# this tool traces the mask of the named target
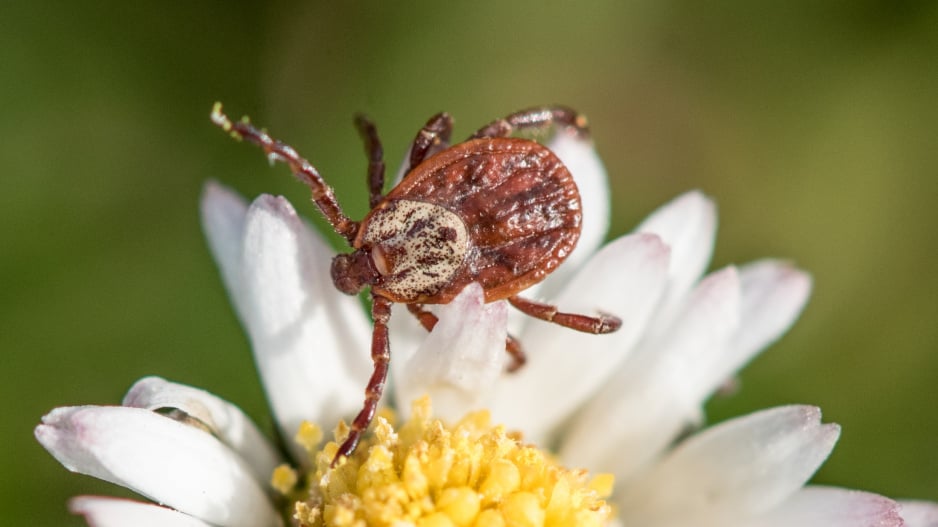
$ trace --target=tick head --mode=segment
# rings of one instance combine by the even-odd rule
[[[335,287],[340,291],[349,295],[359,294],[367,286],[374,285],[380,277],[369,252],[362,250],[357,250],[350,254],[339,254],[332,259],[331,274]]]

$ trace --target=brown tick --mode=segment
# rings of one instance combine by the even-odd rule
[[[352,453],[372,420],[385,385],[390,356],[388,326],[392,303],[403,303],[428,332],[438,320],[424,305],[449,303],[472,281],[482,285],[486,303],[504,299],[527,315],[577,330],[597,334],[613,332],[621,326],[621,320],[611,315],[591,316],[559,312],[555,306],[523,298],[518,293],[541,281],[571,254],[581,232],[581,202],[576,183],[560,159],[545,146],[527,139],[508,137],[517,130],[541,131],[555,124],[583,139],[589,134],[584,117],[565,107],[541,107],[517,112],[484,126],[464,142],[449,147],[453,119],[446,113],[437,114],[421,129],[412,143],[403,179],[385,196],[383,151],[374,123],[359,115],[355,121],[369,160],[367,175],[371,211],[361,221],[352,221],[342,210],[332,191],[315,168],[292,148],[252,126],[246,118],[232,122],[215,103],[211,120],[237,140],[246,139],[262,148],[269,159],[285,162],[297,178],[312,190],[312,200],[338,234],[347,240],[354,252],[335,256],[330,272],[336,288],[351,296],[370,286],[374,327],[371,351],[374,369],[366,388],[363,408],[351,423],[350,430],[332,462]],[[526,360],[519,343],[509,336],[505,346],[513,361],[508,370],[518,369]]]

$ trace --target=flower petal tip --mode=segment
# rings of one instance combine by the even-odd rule
[[[773,259],[763,259],[746,264],[743,268],[751,281],[758,281],[784,289],[803,291],[805,295],[809,294],[813,286],[813,278],[810,273],[798,267],[791,260]]]
[[[438,321],[430,334],[403,367],[396,393],[399,408],[407,408],[410,402],[427,393],[434,399],[434,409],[438,416],[456,420],[469,410],[478,406],[483,396],[491,392],[493,384],[502,370],[502,361],[506,336],[507,306],[505,302],[485,303],[483,289],[477,284],[470,284],[451,302],[441,306],[437,313]]]
[[[129,388],[122,401],[121,406],[140,407],[145,407],[143,401],[149,398],[151,394],[167,384],[167,380],[158,376],[147,376],[138,380]]]
[[[701,190],[695,189],[680,195],[664,206],[658,211],[665,212],[681,217],[692,217],[700,219],[715,219],[717,214],[717,206],[715,201]]]
[[[724,302],[726,309],[739,310],[739,301],[741,294],[741,283],[739,271],[735,266],[730,265],[714,272],[704,278],[698,285],[694,293],[697,298],[708,304],[716,302]],[[732,302],[725,302],[726,299],[732,299]]]
[[[820,424],[822,416],[822,412],[819,407],[810,405],[795,405],[790,408],[800,414],[801,419],[806,426],[816,426]]]
[[[227,194],[233,194],[233,191],[227,186],[214,179],[211,178],[204,181],[202,193],[203,200],[209,200],[223,197]]]
[[[247,207],[247,201],[231,188],[211,179],[206,181],[203,187],[200,199],[201,207],[203,215],[212,213],[217,214],[222,214],[236,212],[243,212]]]
[[[67,469],[73,472],[82,472],[81,467],[89,464],[91,456],[86,452],[94,439],[84,431],[89,419],[93,419],[96,407],[88,406],[75,406],[71,407],[57,407],[41,418],[41,423],[34,430],[34,435],[38,442],[57,460]]]
[[[454,306],[456,309],[463,308],[480,308],[485,302],[484,295],[484,291],[481,285],[475,282],[473,282],[466,286],[463,290],[453,301]]]
[[[825,486],[808,486],[796,493],[781,506],[770,513],[771,520],[766,525],[823,525],[827,527],[920,527],[916,525],[904,522],[900,512],[900,504],[888,498],[872,493]]]
[[[77,413],[88,407],[78,406],[73,406],[69,407],[59,407],[55,408],[41,418],[41,424],[37,427],[37,431],[41,429],[45,432],[53,431],[68,424]]]
[[[214,179],[208,179],[203,183],[202,194],[202,202],[219,199],[223,199],[228,195],[233,194],[233,190]]]
[[[290,202],[284,196],[276,196],[268,194],[261,194],[252,203],[249,212],[251,214],[266,213],[278,218],[287,219],[291,221],[298,220],[297,212]]]
[[[801,428],[806,431],[811,431],[813,436],[818,443],[825,445],[828,450],[832,450],[839,438],[841,433],[841,426],[836,423],[822,423],[822,412],[820,408],[812,405],[794,405],[789,408],[798,415],[794,420],[793,427],[798,427],[799,422]]]
[[[842,430],[840,425],[836,423],[827,423],[822,425],[821,426],[821,432],[820,436],[823,441],[830,444],[833,446],[839,439]]]
[[[586,161],[591,161],[597,157],[594,142],[589,136],[575,134],[559,133],[551,138],[547,146],[552,151],[567,165],[575,164]]]
[[[938,503],[913,500],[899,501],[900,510],[900,514],[905,523],[905,527],[938,527]]]
[[[658,234],[650,232],[639,232],[634,235],[641,245],[647,247],[652,254],[659,256],[670,257],[671,248]],[[620,239],[626,238],[624,236]]]
[[[845,516],[851,515],[857,522],[851,525],[874,527],[915,527],[903,521],[900,504],[890,498],[869,492],[835,489],[847,494],[853,503],[846,503],[843,512]]]

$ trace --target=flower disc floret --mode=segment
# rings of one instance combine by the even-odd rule
[[[294,504],[294,518],[303,526],[389,526],[414,525],[422,527],[453,526],[457,527],[480,526],[600,526],[606,524],[613,512],[605,500],[611,493],[611,477],[604,475],[591,478],[585,470],[571,470],[559,466],[550,454],[522,442],[520,436],[507,431],[504,426],[492,426],[487,410],[471,413],[451,427],[432,417],[429,399],[424,397],[414,404],[411,418],[396,430],[389,416],[377,418],[373,435],[365,440],[350,458],[343,458],[335,468],[330,465],[339,443],[330,441],[321,451],[310,453],[315,459],[315,470],[306,489],[290,493],[291,497],[301,496]]]

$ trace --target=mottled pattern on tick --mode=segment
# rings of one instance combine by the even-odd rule
[[[544,279],[569,255],[578,240],[582,218],[579,194],[570,172],[549,149],[533,141],[516,138],[486,138],[461,143],[433,156],[416,167],[386,196],[385,201],[412,200],[435,204],[456,214],[468,230],[469,247],[462,269],[431,298],[399,298],[393,294],[387,296],[396,302],[448,303],[470,282],[480,282],[487,302],[509,297]],[[387,283],[374,288],[378,294],[386,295]]]
[[[383,263],[377,267],[386,269],[380,287],[381,291],[389,293],[389,298],[421,298],[434,295],[442,289],[462,266],[468,250],[468,233],[465,225],[457,215],[441,206],[425,202],[402,200],[384,200],[370,215],[365,229],[360,238],[362,247],[372,247],[372,258]]]

